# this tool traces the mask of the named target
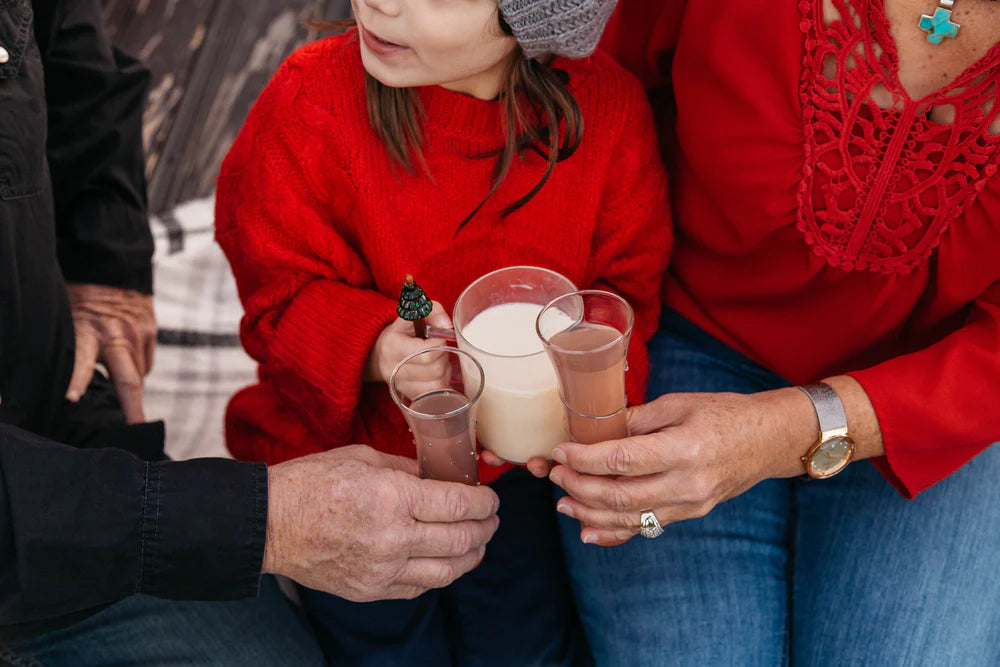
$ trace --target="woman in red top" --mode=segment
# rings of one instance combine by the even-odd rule
[[[312,44],[291,55],[262,94],[224,164],[217,189],[217,238],[230,259],[246,312],[241,329],[242,343],[259,364],[260,383],[234,396],[226,420],[228,445],[237,458],[272,463],[356,442],[413,458],[412,438],[384,383],[396,363],[415,351],[443,343],[414,338],[411,324],[396,320],[396,303],[404,276],[413,272],[429,295],[441,301],[432,323],[442,326],[462,289],[482,274],[509,265],[538,265],[558,271],[580,286],[609,288],[625,296],[636,310],[629,393],[634,403],[642,401],[648,369],[645,344],[657,327],[660,287],[671,239],[664,170],[658,153],[653,117],[640,82],[604,53],[589,57],[615,3],[611,0],[499,1],[493,0],[368,0],[353,3],[359,30]],[[480,567],[451,586],[410,601],[356,604],[306,590],[302,596],[335,662],[346,664],[580,664],[586,661],[561,556],[550,485],[522,472],[482,465],[479,477],[501,496],[500,526]]]
[[[670,82],[677,106],[659,117],[676,173],[672,181],[677,241],[663,296],[668,312],[651,346],[651,397],[665,395],[631,414],[631,439],[590,447],[560,446],[552,478],[571,495],[560,502],[569,560],[591,645],[600,664],[1000,664],[1000,529],[1000,448],[989,445],[1000,438],[1000,50],[1000,1],[808,0],[785,2],[687,0],[661,3],[623,3],[606,44],[654,87]],[[610,550],[583,545],[658,534],[657,521],[667,534]],[[807,393],[791,386],[822,382]]]

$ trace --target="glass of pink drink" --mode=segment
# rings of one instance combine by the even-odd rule
[[[413,435],[421,478],[474,485],[479,485],[476,437],[476,412],[485,382],[482,366],[470,355],[453,347],[433,347],[421,351],[401,361],[390,376],[389,385],[391,396],[402,412]],[[398,383],[399,372],[408,364],[421,364],[428,356],[444,354],[449,357],[451,371],[434,386],[421,388],[419,395],[409,395]]]
[[[625,383],[626,357],[635,315],[627,301],[612,293],[597,290],[584,290],[561,296],[549,303],[538,316],[536,330],[556,370],[569,433],[573,441],[589,444],[627,437]]]

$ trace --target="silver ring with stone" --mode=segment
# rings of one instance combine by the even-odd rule
[[[652,510],[647,510],[641,513],[640,520],[640,533],[644,538],[653,539],[658,537],[663,534],[664,530]]]

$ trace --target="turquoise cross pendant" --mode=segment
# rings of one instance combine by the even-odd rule
[[[918,26],[928,33],[927,40],[933,44],[941,44],[944,38],[957,38],[961,25],[951,20],[954,0],[939,0],[940,5],[933,15],[922,15]]]

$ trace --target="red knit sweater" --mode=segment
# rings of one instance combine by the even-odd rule
[[[405,172],[393,163],[371,127],[366,113],[362,63],[356,38],[351,34],[321,40],[293,53],[261,95],[223,166],[217,193],[217,239],[230,259],[246,314],[241,325],[242,342],[259,365],[260,383],[238,393],[230,403],[226,421],[228,445],[237,458],[272,463],[350,443],[367,443],[389,453],[413,456],[411,437],[384,384],[364,383],[363,374],[369,352],[382,329],[395,318],[395,305],[404,275],[414,273],[427,293],[450,310],[461,290],[480,275],[503,266],[529,264],[555,269],[582,287],[602,286],[619,292],[633,304],[637,315],[628,381],[630,401],[641,401],[648,370],[644,345],[656,328],[661,280],[671,241],[664,172],[658,154],[652,118],[641,84],[610,58],[600,54],[583,61],[557,60],[553,66],[566,71],[585,120],[584,139],[577,153],[556,167],[553,177],[529,204],[502,220],[499,211],[535,186],[546,163],[532,152],[517,160],[498,192],[464,229],[456,228],[488,192],[494,159],[476,158],[502,146],[499,103],[482,101],[435,86],[418,89],[425,112],[423,147],[430,174]],[[483,466],[480,480],[491,481],[502,471]]]
[[[821,0],[779,3],[769,6],[764,21],[760,0],[727,0],[724,12],[714,0],[664,3],[622,3],[604,43],[655,86],[671,81],[677,102],[675,204],[677,243],[665,291],[665,303],[719,338],[797,384],[844,372],[856,377],[872,400],[882,430],[887,456],[874,463],[909,498],[955,471],[1000,437],[1000,138],[995,129],[1000,108],[1000,44],[943,89],[921,100],[910,99],[897,78],[897,54],[881,0],[851,0],[859,21],[826,23]],[[883,110],[867,94],[875,88],[890,91],[895,107]],[[938,106],[950,106],[955,120],[935,123],[928,112]]]

